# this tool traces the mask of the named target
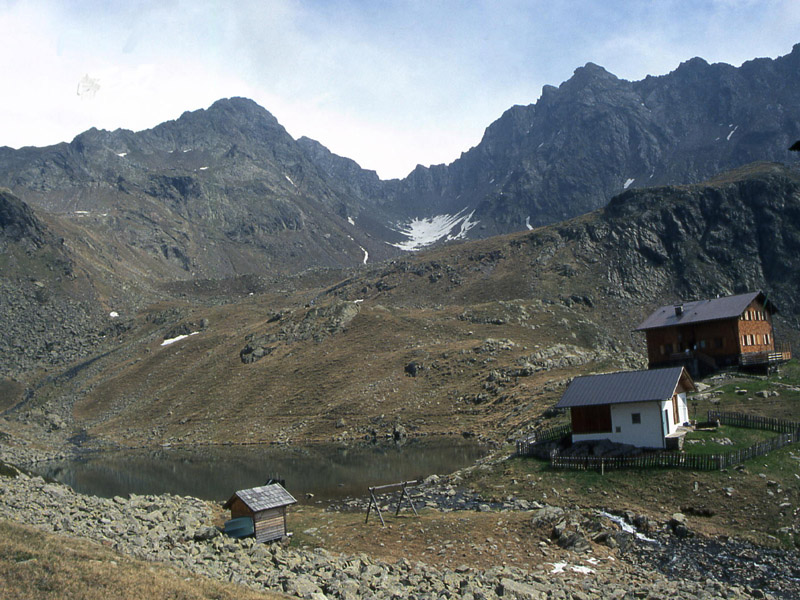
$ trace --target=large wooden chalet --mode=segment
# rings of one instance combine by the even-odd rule
[[[710,373],[724,367],[737,365],[741,367],[768,367],[791,358],[791,351],[787,344],[776,346],[773,329],[773,315],[778,312],[774,304],[768,300],[762,291],[724,297],[662,306],[645,319],[635,330],[645,332],[649,364],[650,368],[679,365],[685,366],[694,375]]]

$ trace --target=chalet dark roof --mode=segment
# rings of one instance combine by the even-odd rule
[[[733,318],[738,318],[752,301],[760,297],[761,301],[767,303],[770,311],[774,314],[778,309],[770,302],[766,300],[766,296],[760,291],[743,294],[663,306],[656,310],[635,329],[638,331],[685,324]],[[680,310],[675,310],[680,306]]]
[[[671,398],[682,379],[687,390],[695,390],[693,382],[683,367],[624,372],[576,377],[569,385],[556,406],[558,408],[665,400]]]
[[[230,508],[237,497],[243,501],[253,512],[267,510],[296,503],[296,499],[279,484],[275,483],[269,485],[238,491],[225,503],[224,508]]]

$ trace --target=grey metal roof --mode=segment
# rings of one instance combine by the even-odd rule
[[[673,304],[660,307],[649,316],[635,330],[645,330],[663,327],[679,325],[739,317],[751,302],[760,296],[763,303],[767,297],[760,291],[713,299]],[[767,301],[767,305],[772,313],[776,313],[777,309],[772,303]],[[680,315],[676,314],[677,306],[682,306],[682,311]]]
[[[673,367],[671,368],[624,372],[576,377],[569,385],[556,406],[558,408],[664,400],[671,398],[682,378],[685,378],[686,386],[693,391],[695,385],[683,367]]]
[[[296,503],[296,499],[279,484],[276,483],[268,485],[237,491],[235,494],[225,505],[227,509],[236,497],[242,500],[252,511],[257,512]]]

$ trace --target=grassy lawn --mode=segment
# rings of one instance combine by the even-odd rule
[[[708,378],[700,382],[711,387],[701,393],[690,395],[688,400],[690,416],[701,421],[706,419],[707,410],[719,410],[745,413],[800,421],[800,362],[794,359],[780,367],[780,372],[768,375],[722,374]]]
[[[723,425],[715,430],[690,432],[685,436],[684,450],[689,454],[705,455],[710,454],[720,454],[745,448],[778,435],[774,432]]]

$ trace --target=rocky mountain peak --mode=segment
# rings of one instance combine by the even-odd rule
[[[612,85],[620,81],[618,77],[608,71],[604,68],[592,62],[588,62],[582,67],[575,69],[572,77],[559,87],[567,91],[574,92],[583,88]]]

